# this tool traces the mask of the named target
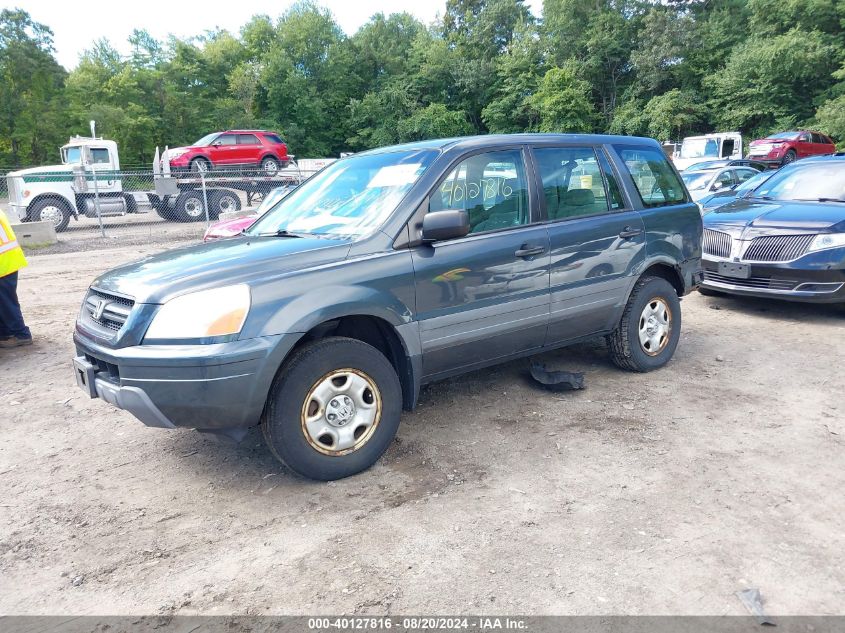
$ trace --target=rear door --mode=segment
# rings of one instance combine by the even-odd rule
[[[417,246],[411,250],[415,273],[416,303],[423,357],[423,375],[429,380],[542,347],[545,338],[549,311],[549,245],[547,228],[539,221],[536,192],[532,185],[524,148],[510,148],[473,154],[456,163],[429,196],[428,210],[465,209],[470,217],[471,233],[465,237]]]
[[[237,139],[235,134],[223,133],[214,140],[209,148],[209,155],[214,165],[232,165],[237,163]]]
[[[642,219],[622,193],[617,176],[601,146],[582,145],[561,147],[536,147],[532,150],[542,191],[541,201],[549,232],[551,254],[550,265],[550,321],[546,344],[553,345],[610,329],[617,318],[619,307],[625,303],[633,270],[644,258],[645,231]]]
[[[797,155],[800,158],[810,156],[815,154],[815,149],[812,140],[811,132],[801,132],[795,144]]]
[[[237,136],[237,146],[236,155],[237,161],[241,164],[255,165],[259,163],[261,158],[262,146],[258,138],[255,134],[247,133],[239,133]]]
[[[827,140],[823,135],[814,132],[810,134],[812,135],[814,154],[817,155],[825,155],[831,153],[832,149]]]

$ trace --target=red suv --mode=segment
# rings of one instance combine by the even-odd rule
[[[213,168],[259,167],[269,175],[274,175],[281,169],[287,167],[290,162],[286,145],[282,138],[275,132],[257,130],[230,130],[222,132],[217,132],[206,135],[190,146],[173,148],[168,150],[171,168],[199,171],[207,171]]]
[[[771,135],[765,138],[752,141],[749,146],[749,158],[772,165],[784,165],[799,159],[811,156],[834,154],[836,150],[835,145],[829,137],[821,133],[803,130],[783,132]]]

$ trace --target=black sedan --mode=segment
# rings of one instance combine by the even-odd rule
[[[703,262],[704,270],[703,293],[715,292],[821,303],[845,303],[845,155],[803,160],[785,167],[756,189],[751,197],[739,199],[704,215]]]

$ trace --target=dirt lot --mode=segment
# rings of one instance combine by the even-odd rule
[[[587,372],[587,390],[571,394],[543,393],[529,382],[524,361],[425,388],[419,410],[404,416],[397,441],[374,469],[350,479],[327,484],[296,479],[275,463],[254,431],[237,447],[198,434],[147,429],[127,414],[86,398],[74,383],[70,367],[72,326],[86,285],[97,272],[149,251],[141,247],[35,256],[21,277],[21,300],[37,341],[33,348],[0,352],[3,412],[0,425],[0,614],[290,613],[744,614],[735,591],[759,586],[770,614],[845,614],[845,372],[845,316],[829,308],[695,296],[684,299],[684,331],[675,360],[663,370],[647,375],[624,374],[609,363],[601,342],[547,355],[554,364]]]

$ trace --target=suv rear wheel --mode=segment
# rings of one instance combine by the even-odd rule
[[[261,162],[261,168],[265,175],[271,176],[275,176],[280,169],[280,163],[276,158],[271,156],[264,157]]]
[[[672,358],[678,343],[681,327],[681,315],[680,302],[674,287],[665,279],[657,277],[644,277],[637,282],[632,292],[616,330],[607,337],[611,358],[616,365],[629,371],[646,372],[662,367]]]
[[[401,415],[402,397],[398,376],[388,359],[375,348],[358,340],[341,337],[329,337],[304,345],[286,361],[271,389],[262,423],[265,440],[274,456],[294,471],[306,477],[319,480],[335,480],[355,474],[369,467],[381,457],[397,432]]]

